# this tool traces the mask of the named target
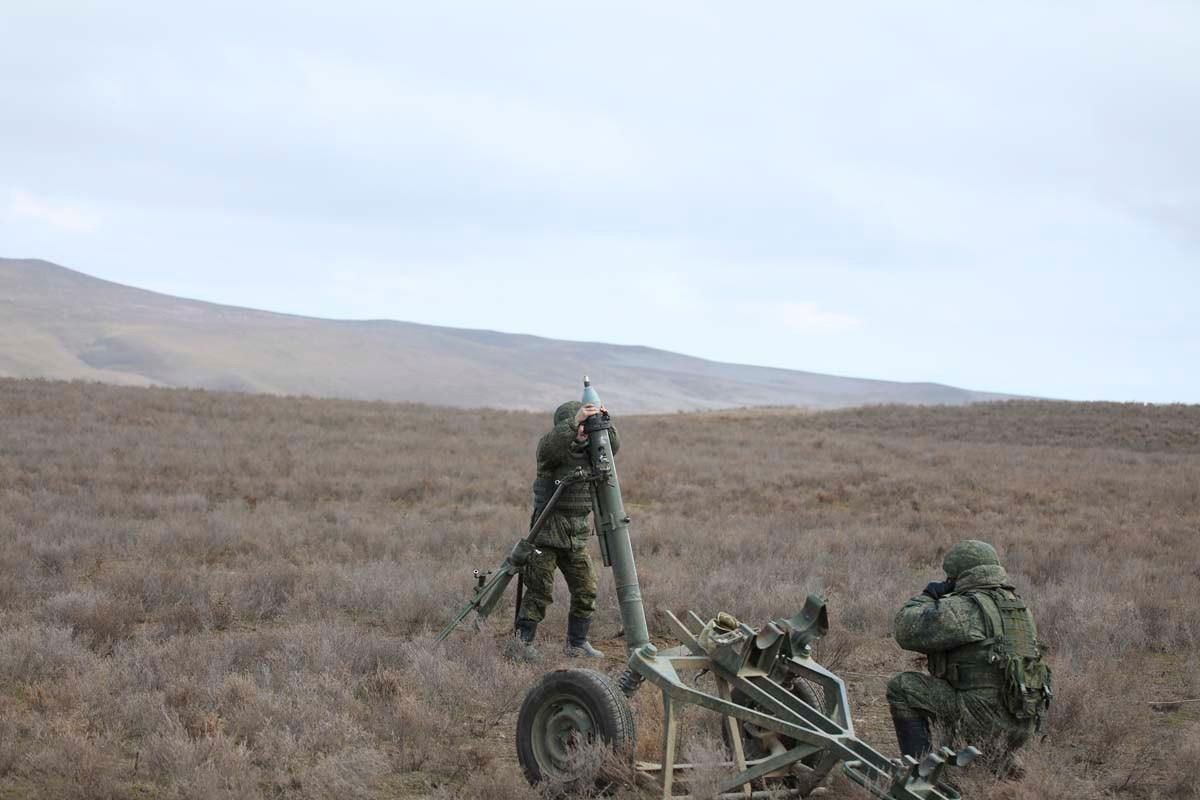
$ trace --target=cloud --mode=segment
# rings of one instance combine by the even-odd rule
[[[858,318],[846,314],[822,310],[812,303],[781,303],[775,305],[775,312],[780,322],[789,329],[817,332],[841,332],[857,328],[862,324]]]
[[[15,189],[10,196],[9,211],[12,216],[22,219],[39,221],[60,232],[75,234],[93,233],[99,229],[99,219],[94,215],[79,208],[43,200],[25,191]]]
[[[921,13],[888,6],[766,4],[753,14],[711,3],[619,4],[617,13],[589,14],[563,3],[454,12],[435,4],[352,0],[284,15],[272,3],[177,6],[143,0],[92,11],[66,0],[19,4],[0,56],[0,239],[8,253],[39,255],[116,281],[213,300],[323,316],[374,317],[651,345],[728,361],[1080,398],[1143,396],[1149,399],[1200,399],[1200,377],[1178,371],[1200,348],[1200,317],[1193,313],[1200,248],[1200,133],[1200,79],[1193,42],[1200,4],[1048,4],[1024,0],[998,9],[938,0]]]

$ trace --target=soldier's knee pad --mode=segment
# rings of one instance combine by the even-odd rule
[[[894,676],[888,681],[886,689],[886,696],[889,704],[893,704],[901,700],[904,691],[902,678],[903,672]]]
[[[889,703],[894,707],[898,705],[905,705],[912,700],[914,690],[919,688],[920,683],[926,677],[920,673],[910,672],[902,672],[892,677],[887,684],[886,696]]]

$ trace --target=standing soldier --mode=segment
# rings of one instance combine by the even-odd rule
[[[943,560],[946,581],[932,582],[898,612],[894,624],[895,639],[902,648],[927,655],[929,674],[902,672],[888,682],[887,697],[902,754],[918,758],[931,749],[930,725],[939,724],[950,738],[985,748],[993,742],[1001,748],[994,761],[999,770],[1012,763],[1011,752],[1024,744],[1040,725],[1051,698],[1050,668],[1043,662],[1033,617],[1012,586],[994,548],[985,542],[968,539],[953,546]]]
[[[591,532],[589,516],[593,509],[593,489],[589,483],[581,482],[566,487],[533,543],[536,548],[523,569],[524,594],[515,625],[519,644],[512,654],[530,660],[538,658],[532,644],[538,624],[544,619],[546,608],[552,601],[555,570],[562,571],[571,596],[564,653],[569,656],[604,657],[588,640],[588,630],[595,607],[597,579],[587,548]],[[594,405],[574,401],[561,404],[554,413],[554,428],[540,439],[536,453],[537,471],[533,486],[534,508],[531,524],[541,513],[556,488],[555,481],[569,476],[579,467],[588,467],[587,436],[582,425],[587,418],[604,410]],[[620,449],[616,428],[609,428],[613,455]]]

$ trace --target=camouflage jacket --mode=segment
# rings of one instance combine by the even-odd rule
[[[540,546],[563,548],[585,547],[592,530],[588,518],[593,508],[593,489],[589,484],[581,483],[566,488],[533,544]],[[555,480],[569,476],[579,467],[589,468],[587,442],[576,442],[577,430],[573,423],[574,410],[570,417],[556,421],[554,428],[540,439],[537,448],[537,478]],[[620,447],[617,431],[614,426],[608,431],[614,456]]]
[[[957,579],[953,592],[936,601],[924,593],[911,598],[896,615],[894,622],[894,635],[897,642],[904,649],[927,654],[949,651],[988,638],[982,615],[977,606],[965,593],[970,590],[988,587],[1004,588],[1008,581],[1005,570],[1001,566],[984,565],[967,570]]]
[[[989,624],[977,595],[985,595],[993,601],[1018,600],[1002,566],[982,565],[968,570],[959,576],[952,592],[938,600],[923,594],[910,599],[897,614],[894,623],[894,637],[901,648],[926,654],[929,658],[930,673],[935,677],[947,678],[957,688],[984,688],[976,686],[959,686],[955,674],[947,674],[949,669],[959,664],[978,672],[990,669],[991,646],[996,639],[989,637]],[[1036,629],[1030,616],[1021,630],[1013,632],[1036,647]],[[1024,649],[1018,641],[1010,643],[1010,649]],[[987,683],[985,675],[972,682]]]

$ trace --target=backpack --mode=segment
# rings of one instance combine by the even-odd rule
[[[1051,669],[1043,660],[1032,616],[1025,604],[1015,593],[987,590],[966,593],[981,611],[988,638],[980,644],[990,645],[989,661],[998,667],[1000,675],[1000,695],[1005,708],[1017,719],[1023,721],[1033,720],[1039,729],[1049,706],[1053,694]]]

